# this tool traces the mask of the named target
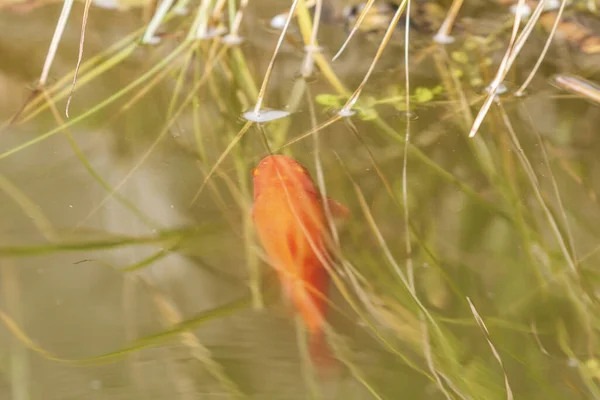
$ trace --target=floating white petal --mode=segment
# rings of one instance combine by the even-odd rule
[[[155,45],[161,42],[161,38],[157,36],[152,36],[144,41],[144,44]]]
[[[287,13],[281,13],[283,14],[279,14],[272,18],[270,22],[270,26],[275,29],[283,29],[285,25],[286,21],[288,17]]]
[[[348,108],[342,108],[339,112],[338,110],[338,115],[344,117],[349,117],[355,114],[357,112],[353,110]]]
[[[211,39],[220,36],[222,36],[227,30],[225,27],[221,26],[214,28],[209,28],[204,35],[200,34],[197,37],[198,40],[202,40]]]
[[[522,18],[526,18],[530,16],[532,12],[530,5],[524,4],[521,6],[517,5],[510,6],[510,11],[514,14],[516,15],[517,13],[518,12]]]
[[[237,35],[234,35],[231,34],[227,35],[222,38],[222,42],[226,44],[231,46],[235,46],[241,44],[244,40],[243,38]]]
[[[267,122],[279,119],[284,118],[290,115],[290,113],[286,111],[280,110],[266,110],[264,109],[257,112],[253,110],[245,112],[242,117],[249,121],[259,123]]]
[[[547,11],[558,9],[560,7],[561,1],[559,0],[546,0],[546,2],[544,6],[544,10]]]
[[[189,10],[187,7],[183,6],[184,7],[175,7],[173,10],[173,11],[176,15],[183,16],[187,15],[189,14]]]
[[[496,91],[496,95],[500,95],[505,94],[508,90],[504,83],[500,83]],[[489,85],[485,90],[489,93],[491,89]]]
[[[93,4],[98,7],[108,9],[114,9],[118,8],[119,2],[118,0],[93,0]]]
[[[449,44],[454,42],[455,38],[454,37],[441,32],[438,32],[433,38],[436,43],[443,44]]]

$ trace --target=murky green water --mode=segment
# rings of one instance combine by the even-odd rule
[[[348,93],[340,96],[332,78],[321,71],[307,81],[298,78],[304,55],[298,27],[294,26],[278,57],[265,98],[265,106],[292,111],[290,118],[244,129],[242,113],[252,107],[279,34],[267,22],[286,7],[281,2],[250,2],[242,28],[246,41],[238,48],[225,48],[214,41],[186,45],[184,18],[172,20],[164,31],[175,33],[155,47],[120,41],[143,24],[139,11],[117,12],[92,7],[86,35],[84,62],[98,56],[94,65],[82,68],[67,120],[65,113],[66,95],[56,100],[56,91],[24,110],[19,121],[0,130],[0,367],[0,395],[8,399],[233,399],[238,394],[257,399],[333,398],[346,399],[506,398],[505,375],[515,399],[591,399],[598,395],[598,220],[598,106],[552,87],[549,78],[554,72],[582,75],[594,82],[598,55],[584,55],[563,40],[555,43],[524,98],[505,94],[492,107],[475,139],[466,138],[506,46],[512,15],[499,6],[471,10],[483,21],[464,20],[457,28],[460,40],[446,48],[431,44],[428,33],[415,32],[410,54],[411,115],[407,173],[408,214],[411,226],[410,254],[406,247],[402,182],[406,128],[404,63],[401,31],[391,41],[357,104],[360,113],[294,142],[334,115],[361,80],[375,54],[381,35],[358,35],[338,61],[329,64]],[[318,159],[328,194],[350,207],[353,216],[339,228],[341,248],[340,281],[331,288],[330,341],[343,366],[335,377],[316,376],[307,358],[302,327],[295,320],[254,237],[249,215],[252,192],[250,170],[268,153],[265,147],[294,156],[316,176]],[[21,14],[0,13],[0,120],[9,122],[26,101],[40,73],[60,6],[52,5]],[[50,74],[49,88],[58,83],[67,92],[77,58],[82,6],[76,5]],[[506,80],[512,91],[525,80],[547,36],[537,31]],[[319,39],[329,61],[347,35],[339,23],[322,24]],[[88,82],[90,72],[109,59],[116,65]],[[488,44],[484,38],[505,21],[507,28]],[[211,170],[234,139],[238,140],[215,171]],[[413,265],[415,293],[406,283]],[[477,324],[480,315],[489,333]],[[147,73],[148,79],[128,86]]]

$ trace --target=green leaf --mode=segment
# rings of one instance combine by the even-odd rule
[[[454,77],[460,78],[464,75],[463,71],[457,68],[453,68],[451,71]]]
[[[600,378],[600,364],[597,359],[593,358],[591,358],[585,362],[585,366],[587,369],[589,374],[594,377],[599,378]]]
[[[455,61],[462,64],[467,64],[469,61],[468,55],[466,53],[458,51],[456,51],[451,53],[451,58]]]
[[[481,86],[484,84],[483,80],[479,77],[472,77],[470,81],[470,85],[475,87],[480,86]]]
[[[443,93],[444,89],[445,88],[441,85],[437,85],[431,89],[431,92],[435,95],[437,95]]]
[[[418,87],[415,92],[414,97],[416,102],[420,103],[424,103],[429,101],[433,99],[434,98],[434,94],[433,93],[430,89],[422,87]]]
[[[365,121],[374,120],[378,118],[378,114],[376,110],[373,108],[366,108],[362,109],[358,109],[359,117],[360,118]]]
[[[329,107],[340,107],[342,106],[341,101],[341,97],[338,95],[324,93],[316,96],[316,100],[318,104]]]
[[[367,96],[363,99],[362,104],[367,108],[371,108],[377,104],[377,100],[375,97],[369,96]]]
[[[406,103],[404,101],[400,101],[393,104],[394,108],[399,111],[406,111]]]

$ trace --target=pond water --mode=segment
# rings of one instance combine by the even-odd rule
[[[280,33],[268,23],[292,2],[250,1],[240,27],[244,43],[230,48],[219,40],[185,41],[193,15],[175,16],[162,26],[159,45],[139,45],[149,10],[90,8],[81,67],[67,118],[65,109],[79,49],[83,4],[75,4],[44,89],[32,97],[62,5],[0,9],[0,216],[0,397],[10,399],[305,399],[388,399],[499,398],[555,399],[599,397],[598,330],[600,212],[596,193],[599,183],[599,105],[553,86],[555,74],[579,75],[592,82],[599,79],[598,55],[585,53],[564,29],[522,97],[513,95],[534,66],[548,35],[541,27],[533,32],[505,79],[508,91],[495,99],[475,138],[467,137],[508,45],[514,15],[505,4],[469,4],[461,13],[454,31],[457,41],[443,46],[431,41],[433,29],[413,28],[409,47],[410,111],[406,110],[403,28],[393,34],[349,118],[336,118],[336,113],[360,84],[376,53],[384,30],[360,31],[337,61],[330,61],[347,36],[342,2],[330,2],[318,35],[322,52],[315,56],[314,73],[302,79],[305,54],[301,29],[294,20],[278,54],[264,97],[265,108],[289,111],[291,116],[262,124],[249,124],[241,115],[253,108]],[[252,201],[252,170],[269,152],[287,154],[303,164],[331,197],[350,208],[352,216],[338,225],[337,277],[329,293],[328,340],[340,366],[333,374],[321,374],[308,357],[305,328],[284,296],[254,232],[250,213]],[[426,2],[415,2],[415,22],[428,18]],[[582,25],[593,38],[596,16],[588,12]],[[572,22],[585,11],[567,10]],[[451,2],[440,2],[442,19]],[[407,129],[410,143],[404,158]]]

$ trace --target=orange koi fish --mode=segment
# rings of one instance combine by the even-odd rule
[[[315,361],[323,361],[329,357],[323,353],[328,353],[323,330],[327,306],[326,301],[330,277],[324,265],[330,258],[326,246],[326,237],[330,234],[323,207],[323,200],[306,168],[290,157],[279,155],[265,157],[252,172],[254,188],[253,218],[261,242],[272,264],[276,270],[285,294],[289,297],[300,314],[309,332],[311,353]],[[338,216],[348,216],[348,209],[334,200],[326,198],[327,203],[332,214]]]

